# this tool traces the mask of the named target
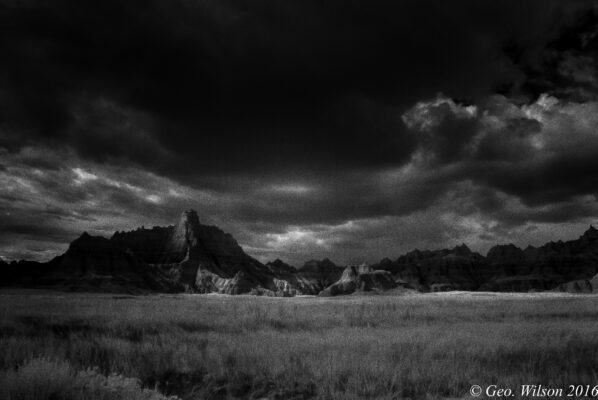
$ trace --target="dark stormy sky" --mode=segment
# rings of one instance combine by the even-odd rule
[[[234,235],[249,253],[263,261],[280,257],[295,264],[326,256],[339,263],[374,262],[416,248],[439,248],[464,243],[483,253],[494,243],[539,244],[553,239],[578,237],[589,224],[598,222],[598,8],[591,1],[379,0],[182,0],[156,1],[0,0],[0,257],[46,260],[61,252],[83,231],[108,236],[115,230],[174,223],[183,209],[196,208],[203,223],[216,224]]]

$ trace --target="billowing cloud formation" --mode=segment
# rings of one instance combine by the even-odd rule
[[[482,251],[495,242],[515,240],[522,245],[575,234],[598,216],[596,197],[598,157],[597,10],[592,1],[515,1],[487,4],[466,0],[446,4],[436,1],[328,2],[259,0],[248,3],[236,1],[117,2],[110,0],[92,6],[71,0],[47,1],[1,1],[0,24],[0,186],[0,257],[48,259],[84,230],[103,235],[136,226],[173,223],[183,208],[196,208],[204,222],[216,224],[233,233],[250,252],[264,260],[279,257],[298,263],[308,258],[328,256],[340,262],[372,261],[417,247],[441,247],[465,242]]]
[[[477,184],[492,188],[516,197],[528,205],[544,205],[568,200],[581,196],[596,196],[598,183],[592,172],[597,167],[598,141],[598,101],[583,103],[561,100],[543,93],[534,103],[518,106],[502,96],[493,96],[475,106],[459,106],[450,99],[441,97],[431,101],[419,103],[404,115],[405,123],[420,135],[422,146],[414,158],[421,168],[432,169],[437,173],[447,171],[446,179],[452,176],[461,180],[468,179]]]

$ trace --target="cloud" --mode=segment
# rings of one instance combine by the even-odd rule
[[[450,4],[429,0],[395,2],[237,1],[106,1],[92,5],[69,0],[2,2],[0,46],[4,62],[0,64],[0,209],[0,256],[25,254],[41,259],[56,253],[83,230],[105,235],[140,225],[173,224],[181,210],[196,207],[203,222],[217,225],[232,233],[256,256],[300,259],[329,256],[340,262],[372,260],[415,247],[441,247],[469,241],[483,250],[492,240],[546,238],[559,223],[567,235],[595,216],[598,159],[596,69],[597,30],[596,7],[591,1],[510,1],[480,5],[478,1],[464,0]]]
[[[473,105],[469,106],[459,106],[451,99],[439,95],[435,100],[427,102],[419,102],[401,117],[408,128],[419,132],[418,142],[426,150],[421,153],[435,158],[432,162],[442,164],[454,162],[462,159],[467,151],[467,146],[478,129],[477,107]]]
[[[462,0],[448,8],[435,1],[381,1],[375,5],[362,1],[320,3],[261,0],[250,3],[235,1],[170,2],[168,6],[156,1],[104,2],[93,6],[70,0],[53,1],[3,2],[2,46],[5,61],[0,68],[3,142],[13,148],[42,140],[47,145],[73,147],[81,156],[103,162],[132,162],[154,172],[195,184],[207,184],[201,179],[214,174],[269,173],[274,167],[280,173],[328,172],[340,167],[359,169],[401,165],[408,160],[415,144],[398,116],[412,103],[441,91],[452,96],[476,99],[488,95],[495,87],[521,80],[521,67],[503,53],[504,44],[515,39],[535,50],[545,45],[575,20],[576,11],[590,7],[588,1],[565,6],[556,1],[510,2],[479,7],[476,1]]]
[[[560,101],[553,96],[541,95],[535,102],[519,106],[502,97],[495,97],[480,103],[474,114],[472,106],[460,106],[447,99],[418,103],[404,117],[411,128],[423,134],[419,148],[421,168],[434,169],[437,174],[444,170],[430,162],[430,157],[446,159],[445,152],[457,153],[450,170],[444,169],[456,181],[470,180],[478,184],[496,189],[517,197],[529,205],[539,205],[568,200],[573,197],[596,194],[596,182],[591,173],[596,167],[595,156],[598,152],[598,135],[596,135],[598,102],[584,102]],[[453,130],[454,120],[464,120],[469,124],[467,129]],[[413,122],[414,114],[425,116],[425,124]],[[444,140],[451,144],[436,145]],[[443,111],[437,111],[440,103]]]

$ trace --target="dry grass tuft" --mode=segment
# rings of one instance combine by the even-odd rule
[[[15,370],[3,371],[0,375],[0,394],[2,399],[9,400],[46,400],[50,399],[71,400],[85,399],[90,400],[176,400],[176,397],[166,397],[156,391],[140,387],[139,380],[115,374],[103,375],[93,368],[80,371],[74,370],[68,361],[61,361],[44,358],[35,358],[21,365]]]

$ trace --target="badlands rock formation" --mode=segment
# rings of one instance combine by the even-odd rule
[[[276,259],[276,260],[266,263],[266,265],[270,270],[273,273],[277,275],[289,274],[293,274],[297,272],[296,268],[286,263],[279,259]]]
[[[253,290],[260,291],[277,291],[273,281],[274,276],[269,269],[245,253],[232,236],[213,226],[202,225],[195,211],[189,210],[182,214],[176,227],[145,229],[130,232],[116,233],[111,240],[119,247],[130,251],[148,264],[156,265],[170,276],[172,280],[182,285],[187,291],[203,293],[216,292],[231,294],[249,293]]]
[[[390,272],[382,270],[375,271],[370,266],[349,266],[345,268],[340,279],[336,282],[320,292],[320,296],[329,296],[353,294],[363,292],[383,292],[397,287],[398,286]]]
[[[151,291],[171,292],[178,289],[176,283],[171,281],[158,269],[147,265],[134,254],[115,246],[109,239],[91,236],[85,232],[79,238],[72,242],[66,252],[47,263],[39,263],[27,261],[20,261],[9,265],[5,283],[21,286],[47,286],[70,290],[84,290],[114,292],[128,292],[133,293]]]
[[[377,270],[385,270],[391,272],[395,279],[406,282],[418,290],[425,291],[470,290],[476,290],[489,275],[484,257],[477,253],[472,252],[464,245],[453,248],[434,251],[427,251],[414,250],[400,257],[394,261],[387,259],[382,260],[379,264],[372,266]]]
[[[306,262],[303,266],[298,269],[278,260],[266,264],[275,275],[279,286],[283,285],[288,288],[285,292],[291,295],[297,295],[301,294],[310,295],[316,295],[339,279],[342,273],[343,268],[336,265],[328,259],[322,260],[313,260]]]
[[[91,236],[86,233],[71,243],[67,252],[44,264],[27,262],[12,263],[1,276],[5,285],[36,286],[50,286],[76,290],[119,291],[131,292],[156,291],[162,292],[183,291],[204,293],[215,292],[234,294],[251,293],[277,295],[279,290],[275,282],[275,275],[265,266],[246,254],[232,237],[215,227],[201,224],[196,213],[190,210],[184,212],[176,226],[143,228],[128,232],[117,232],[109,239]]]
[[[177,285],[169,280],[159,269],[147,265],[130,250],[118,248],[110,239],[91,236],[84,232],[79,238],[72,242],[67,251],[50,262],[43,275],[43,284],[56,284],[60,286],[77,290],[87,290],[99,287],[102,291],[157,291],[168,292],[177,290]]]
[[[590,279],[585,279],[572,281],[564,283],[558,286],[555,290],[556,291],[566,292],[571,293],[598,293],[598,275],[596,275]]]
[[[245,253],[233,237],[216,227],[201,224],[195,210],[184,211],[175,226],[146,228],[125,232],[117,232],[109,239],[91,236],[86,233],[71,243],[67,252],[46,263],[39,263],[22,261],[0,266],[0,285],[57,287],[72,290],[128,292],[132,293],[154,291],[162,292],[183,291],[199,293],[249,294],[279,296],[291,296],[303,294],[315,295],[338,279],[343,271],[329,260],[311,261],[298,270],[278,260],[266,266]]]
[[[494,276],[481,286],[481,290],[502,291],[536,291],[549,290],[568,282],[590,280],[598,271],[598,230],[591,226],[581,237],[575,240],[567,241],[550,242],[538,248],[530,246],[523,250],[512,245],[506,246],[497,246],[489,251],[487,258]]]
[[[387,258],[372,267],[377,270],[386,270],[392,273],[396,282],[404,281],[421,291],[469,290],[492,291],[515,291],[520,292],[554,290],[561,290],[577,292],[588,291],[591,280],[598,272],[598,230],[591,226],[579,239],[563,242],[551,242],[537,248],[532,246],[522,249],[512,244],[494,246],[485,257],[470,251],[465,244],[454,248],[434,251],[425,251],[415,250],[404,255],[393,261]]]
[[[369,292],[376,293],[394,289],[398,286],[424,291],[471,290],[502,291],[537,291],[550,290],[585,293],[598,291],[598,230],[591,227],[577,240],[552,242],[539,247],[519,248],[511,244],[494,246],[485,257],[472,251],[465,245],[443,250],[429,251],[414,250],[393,260],[387,258],[370,267],[341,267],[328,260],[312,260],[297,269],[278,259],[265,265],[245,253],[233,237],[216,227],[201,224],[196,212],[190,210],[184,212],[175,226],[142,228],[127,232],[117,232],[109,239],[83,234],[71,244],[66,252],[47,263],[24,261],[6,263],[0,259],[0,286],[51,287],[73,290],[125,292],[181,292],[270,295],[275,296],[315,295],[339,295]]]

